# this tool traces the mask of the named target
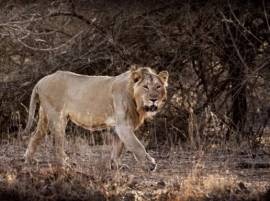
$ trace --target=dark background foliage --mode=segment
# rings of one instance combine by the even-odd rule
[[[66,0],[43,1],[39,0],[17,1],[0,1],[0,131],[2,137],[17,133],[25,126],[28,106],[32,88],[39,79],[46,75],[61,69],[89,75],[116,75],[129,69],[131,64],[150,66],[158,70],[168,70],[170,74],[169,93],[169,100],[162,113],[157,116],[154,121],[146,123],[139,133],[149,141],[149,146],[180,144],[191,145],[198,148],[201,144],[217,143],[232,140],[248,139],[252,146],[257,146],[266,132],[269,117],[270,87],[269,50],[270,30],[269,19],[270,4],[266,1],[229,1],[225,0],[185,1],[170,0],[166,1],[108,1]],[[69,131],[76,127],[70,124]]]

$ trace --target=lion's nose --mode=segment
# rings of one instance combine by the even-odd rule
[[[154,103],[158,100],[155,98],[151,98],[150,101],[152,101]]]

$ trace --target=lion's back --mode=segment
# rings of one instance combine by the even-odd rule
[[[53,106],[57,108],[61,108],[65,105],[72,105],[75,101],[77,105],[81,105],[86,104],[89,100],[94,99],[102,99],[109,93],[112,77],[106,76],[94,76],[82,75],[71,72],[65,71],[58,71],[54,73],[49,75],[48,75],[43,78],[37,83],[37,87],[38,93],[40,97],[41,102],[48,103]]]

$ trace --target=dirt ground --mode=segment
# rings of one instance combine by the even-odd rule
[[[36,163],[29,165],[25,165],[23,159],[23,155],[26,149],[28,140],[24,140],[10,139],[1,141],[0,156],[0,201],[35,200],[56,200],[67,201],[92,200],[123,200],[127,201],[136,200],[250,200],[270,200],[270,153],[262,149],[255,151],[232,150],[220,151],[214,148],[210,151],[195,151],[179,149],[161,149],[165,151],[150,150],[149,152],[156,158],[158,165],[156,172],[145,172],[140,166],[140,162],[135,162],[131,153],[127,152],[124,154],[123,161],[129,168],[124,168],[117,170],[109,170],[110,149],[110,145],[98,146],[90,146],[84,139],[78,138],[80,137],[66,141],[66,152],[70,158],[69,161],[70,167],[63,169],[57,166],[53,158],[52,140],[48,136],[36,155]]]

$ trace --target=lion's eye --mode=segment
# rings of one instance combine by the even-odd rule
[[[144,85],[143,88],[148,90],[149,89],[147,85]]]
[[[162,87],[159,85],[155,88],[160,89]]]

